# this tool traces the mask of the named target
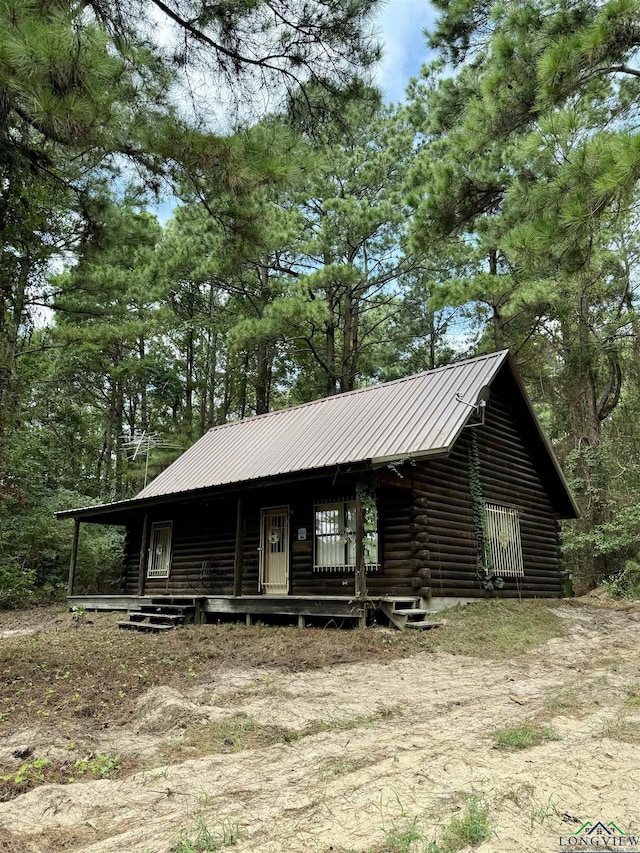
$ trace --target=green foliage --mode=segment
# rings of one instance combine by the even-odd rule
[[[475,796],[468,797],[468,799],[460,816],[453,818],[442,830],[441,840],[437,844],[433,843],[427,848],[427,853],[455,853],[462,848],[478,846],[490,838],[492,834],[488,817],[489,808],[487,803]]]
[[[483,497],[480,470],[480,462],[476,434],[472,432],[469,439],[469,490],[471,497],[476,535],[477,565],[477,574],[480,585],[483,589],[489,590],[500,589],[505,585],[502,578],[495,575],[489,548],[487,547],[488,537],[484,498]]]
[[[45,756],[40,756],[28,762],[23,763],[17,771],[4,775],[0,775],[0,802],[8,800],[37,786],[44,783],[46,779],[46,773],[52,762]]]
[[[383,829],[385,840],[381,853],[409,853],[413,850],[420,849],[415,845],[420,845],[423,850],[425,849],[423,842],[425,842],[426,838],[419,828],[417,815],[409,821],[405,821],[398,826],[394,825],[388,829]]]
[[[119,773],[122,768],[121,764],[120,755],[112,756],[99,753],[90,758],[79,759],[75,761],[73,767],[74,779],[85,775],[89,773],[98,778],[108,779],[115,778]]]
[[[384,829],[385,841],[378,853],[453,853],[464,848],[478,846],[492,836],[488,816],[488,804],[475,796],[470,796],[466,801],[460,815],[451,819],[448,823],[441,827],[438,841],[430,840],[420,828],[418,816],[409,819],[405,817],[400,821],[394,822],[390,828]]]
[[[602,586],[610,596],[616,599],[629,599],[636,600],[640,598],[640,562],[627,560],[623,570],[617,573],[610,575],[602,584]]]
[[[497,747],[504,750],[519,750],[538,745],[546,741],[558,740],[559,737],[552,727],[545,725],[539,725],[529,722],[525,722],[521,724],[516,724],[495,730],[492,736]]]
[[[188,831],[182,830],[178,838],[171,848],[172,853],[212,853],[233,846],[237,843],[238,831],[238,825],[229,819],[222,819],[214,829],[210,829],[204,819],[200,817],[194,830]]]
[[[28,603],[33,593],[35,582],[35,569],[26,569],[17,562],[5,556],[0,564],[0,609],[21,607]]]

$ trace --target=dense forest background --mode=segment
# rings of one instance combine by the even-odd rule
[[[401,106],[384,105],[368,77],[380,53],[370,27],[375,4],[366,0],[186,0],[4,1],[0,13],[0,603],[57,593],[66,578],[71,531],[53,518],[54,510],[129,497],[210,426],[419,371],[478,353],[509,347],[581,506],[581,518],[563,529],[567,564],[583,587],[611,577],[620,589],[638,584],[640,556],[640,352],[638,203],[640,171],[640,3],[635,0],[435,0],[437,23],[426,37],[437,58],[410,86]],[[120,557],[116,532],[89,526],[79,553],[81,584],[107,589]],[[159,196],[176,200],[173,217],[163,224],[148,211]]]

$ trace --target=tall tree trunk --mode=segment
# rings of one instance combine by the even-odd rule
[[[138,352],[141,369],[140,394],[140,430],[144,432],[148,431],[149,427],[148,416],[147,389],[147,378],[145,365],[144,363],[146,355],[146,343],[144,335],[141,335],[139,339]]]
[[[193,326],[190,324],[185,341],[185,417],[186,433],[190,438],[193,434],[193,399],[194,377],[194,333]]]
[[[15,281],[5,281],[0,292],[0,477],[3,473],[5,441],[18,412],[18,400],[15,387],[15,379],[16,363],[20,346],[20,330],[25,320],[26,292],[31,266],[31,259],[27,254],[18,259],[18,270]]]
[[[500,306],[500,301],[492,303],[492,318],[493,342],[495,350],[500,350],[504,348],[504,342],[502,326],[502,318]],[[489,254],[489,274],[498,277],[498,257],[497,250],[491,250]]]

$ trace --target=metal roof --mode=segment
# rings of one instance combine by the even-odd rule
[[[472,412],[471,408],[455,398],[458,393],[467,403],[475,403],[480,390],[490,383],[508,356],[507,350],[463,361],[415,375],[212,428],[190,448],[136,496],[136,500],[329,467],[346,465],[369,460],[373,463],[405,458],[442,454],[448,452]]]

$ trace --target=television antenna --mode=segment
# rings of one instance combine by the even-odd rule
[[[159,434],[144,430],[140,433],[135,433],[121,436],[128,460],[133,462],[144,453],[145,458],[144,481],[143,489],[147,484],[149,457],[151,449],[162,448],[177,448],[179,445],[164,438]]]

